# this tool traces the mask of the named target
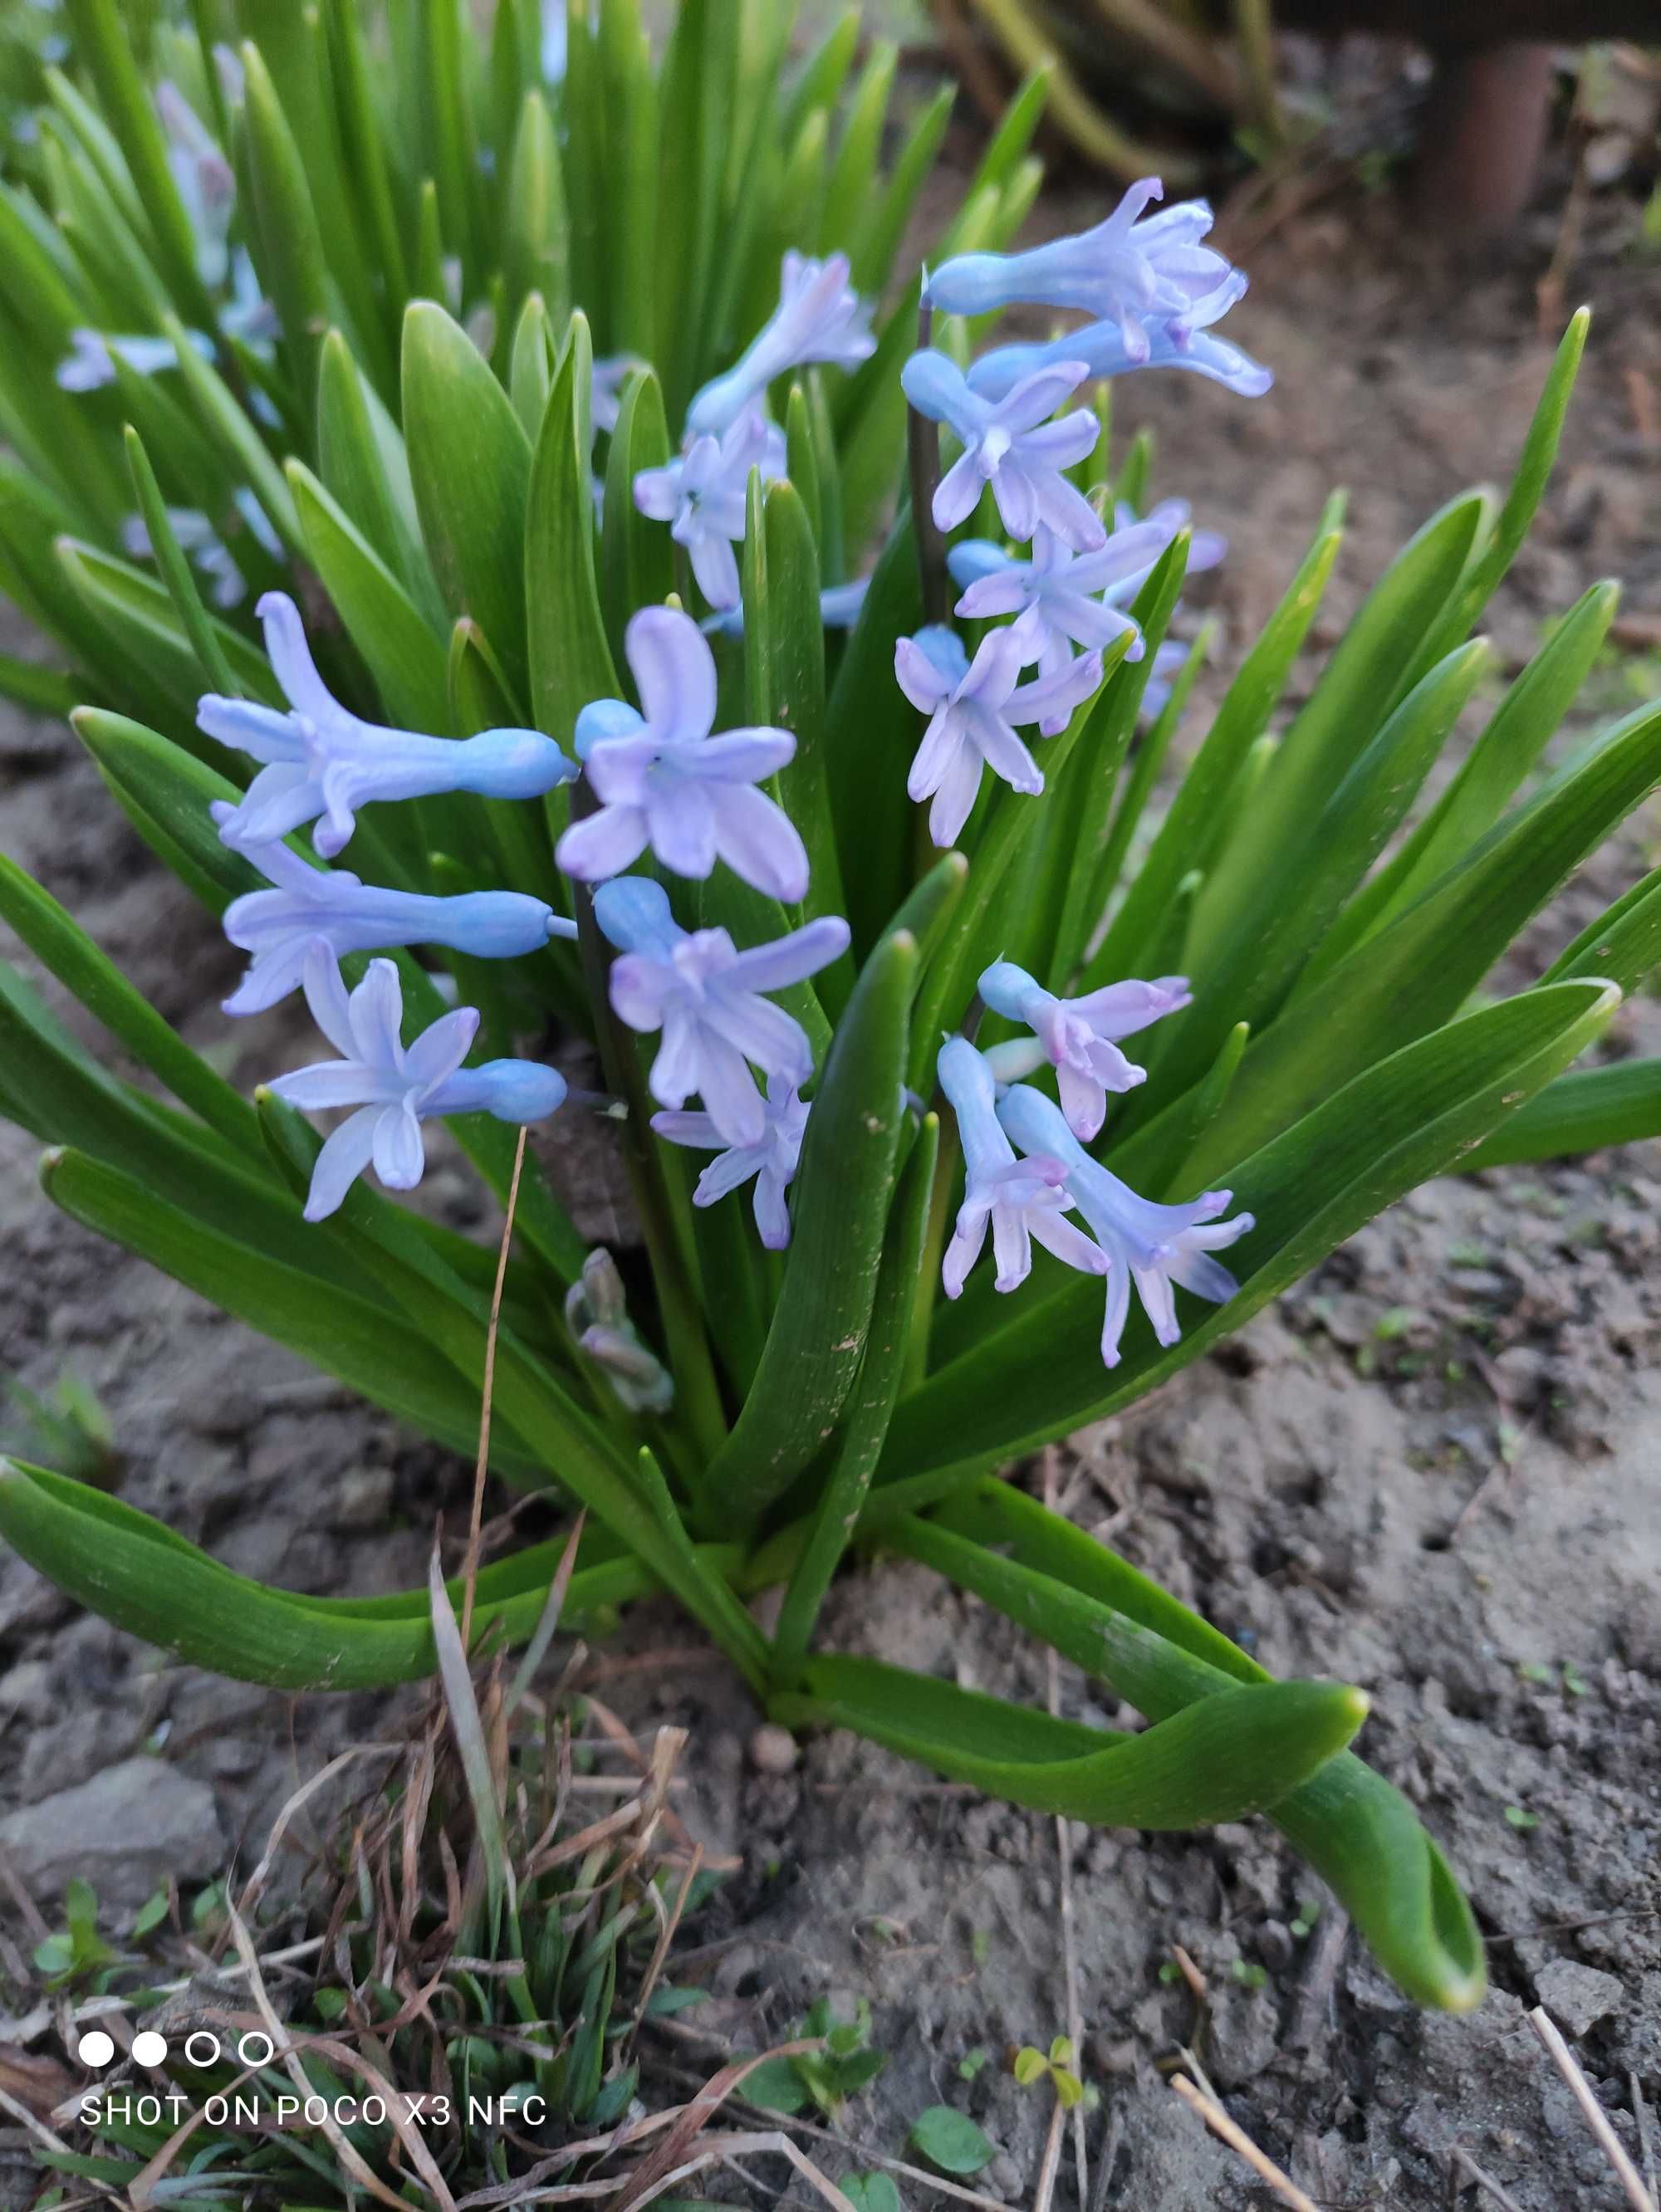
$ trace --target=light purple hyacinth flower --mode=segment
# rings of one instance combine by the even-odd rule
[[[803,842],[784,810],[755,784],[787,765],[796,751],[794,737],[782,729],[750,726],[710,736],[718,700],[714,654],[696,623],[677,609],[654,605],[639,611],[627,625],[625,651],[645,714],[617,699],[590,702],[577,717],[574,743],[600,808],[565,829],[556,848],[557,864],[572,876],[591,882],[618,875],[648,848],[665,867],[686,878],[707,879],[720,858],[746,882],[781,901],[799,902],[807,892],[810,869]]]
[[[1075,1203],[1065,1188],[1066,1167],[1061,1158],[1037,1154],[1019,1162],[997,1115],[994,1073],[970,1041],[960,1036],[947,1039],[937,1058],[939,1085],[953,1108],[964,1158],[965,1193],[942,1264],[942,1281],[948,1297],[957,1298],[983,1249],[989,1225],[993,1232],[997,1291],[1009,1292],[1031,1273],[1032,1240],[1080,1271],[1100,1275],[1107,1271],[1107,1257],[1077,1224],[1062,1218]]]
[[[1013,725],[1055,721],[1063,728],[1071,712],[1101,681],[1101,655],[1092,651],[1068,662],[1056,676],[1017,687],[1028,648],[1013,624],[989,632],[970,663],[955,632],[942,625],[931,625],[895,646],[895,675],[908,700],[931,719],[912,763],[906,788],[914,802],[932,797],[928,830],[933,842],[942,848],[953,844],[973,808],[986,765],[1017,791],[1034,795],[1043,789],[1043,775]]]
[[[989,540],[967,540],[950,549],[949,572],[963,589],[954,612],[974,620],[1016,614],[1027,662],[1037,662],[1041,678],[1061,675],[1074,658],[1074,644],[1099,651],[1129,631],[1128,659],[1139,661],[1146,650],[1137,624],[1115,601],[1155,560],[1170,536],[1148,525],[1135,532],[1116,531],[1103,549],[1077,556],[1055,534],[1042,527],[1035,538],[1031,561],[1018,560]],[[1043,736],[1057,735],[1066,724],[1065,714],[1047,718],[1040,726]]]
[[[693,1194],[693,1204],[706,1208],[754,1178],[753,1212],[762,1245],[774,1250],[787,1249],[792,1231],[786,1194],[796,1173],[810,1107],[800,1097],[795,1084],[771,1076],[767,1084],[765,1132],[759,1144],[727,1148],[703,1170]],[[720,1149],[726,1142],[709,1113],[669,1110],[654,1115],[651,1126],[655,1133],[673,1143],[698,1149]]]
[[[319,939],[306,961],[303,980],[307,1000],[316,1022],[342,1058],[307,1066],[277,1079],[269,1086],[280,1098],[307,1112],[346,1106],[356,1109],[326,1140],[315,1164],[304,1213],[308,1222],[324,1219],[338,1209],[353,1182],[370,1166],[386,1188],[414,1188],[425,1169],[421,1122],[435,1117],[481,1111],[520,1125],[545,1118],[563,1103],[568,1086],[554,1068],[520,1059],[496,1060],[469,1070],[461,1066],[479,1025],[478,1010],[462,1006],[441,1016],[406,1048],[401,1043],[402,999],[398,969],[391,960],[373,960],[362,981],[348,994],[332,951]]]
[[[868,593],[871,579],[867,576],[823,590],[820,594],[820,620],[825,629],[852,629],[856,624]],[[739,638],[744,635],[744,614],[741,603],[706,617],[701,626],[706,634]]]
[[[733,368],[703,386],[689,407],[685,427],[690,435],[721,435],[751,403],[762,396],[774,380],[793,369],[818,363],[852,369],[870,357],[876,345],[869,326],[873,302],[862,301],[849,285],[850,264],[845,253],[836,252],[819,261],[791,250],[783,254],[779,305]]]
[[[719,1137],[729,1146],[758,1146],[766,1136],[768,1114],[750,1067],[800,1087],[812,1072],[812,1048],[806,1033],[794,1017],[760,994],[804,981],[846,951],[850,934],[845,920],[823,916],[771,942],[739,952],[724,927],[687,932],[674,921],[663,887],[648,878],[614,878],[594,892],[594,915],[605,936],[620,951],[610,970],[610,1000],[621,1019],[642,1034],[661,1030],[662,1042],[648,1079],[652,1093],[662,1106],[679,1109],[694,1093],[701,1096]]]
[[[481,959],[508,958],[538,950],[555,936],[575,938],[576,927],[529,895],[497,890],[436,897],[365,884],[350,872],[314,867],[280,840],[238,848],[272,885],[234,898],[224,911],[223,927],[229,942],[251,954],[249,966],[222,1011],[235,1017],[267,1011],[302,982],[307,957],[316,941],[323,940],[338,958],[348,953],[419,945],[442,945]],[[216,822],[232,813],[222,800],[211,808]]]
[[[1119,1042],[1192,1001],[1186,977],[1167,976],[1151,981],[1129,980],[1071,999],[1057,997],[1014,963],[1001,961],[989,967],[979,978],[979,995],[990,1010],[1032,1030],[1036,1050],[1056,1069],[1062,1109],[1074,1136],[1087,1144],[1098,1134],[1105,1117],[1107,1094],[1127,1092],[1146,1080],[1146,1071],[1119,1051]],[[1019,1039],[1009,1047],[993,1047],[990,1057],[995,1070],[1005,1081],[1030,1072],[1036,1061],[1020,1066],[1026,1048]]]
[[[1049,419],[1089,373],[1082,356],[1057,358],[992,400],[973,389],[956,363],[934,348],[913,354],[901,373],[907,401],[922,415],[951,427],[964,447],[936,488],[932,502],[933,517],[941,531],[950,531],[969,518],[989,483],[1006,528],[1018,541],[1029,541],[1043,523],[1077,551],[1089,551],[1105,544],[1106,531],[1094,508],[1061,471],[1084,459],[1096,446],[1101,426],[1091,409],[1078,409],[1057,420]]]
[[[1059,1158],[1066,1165],[1066,1186],[1110,1260],[1101,1358],[1109,1369],[1117,1364],[1133,1281],[1160,1345],[1168,1347],[1180,1340],[1173,1285],[1220,1304],[1236,1294],[1237,1279],[1211,1255],[1232,1244],[1255,1225],[1250,1212],[1218,1220],[1232,1200],[1228,1190],[1208,1192],[1183,1205],[1160,1205],[1143,1199],[1088,1156],[1074,1136],[1056,1103],[1025,1085],[1006,1091],[998,1106],[999,1121],[1017,1147],[1026,1155]]]
[[[1214,317],[1196,307],[1179,330],[1174,325],[1150,326],[1147,354],[1136,359],[1128,351],[1121,327],[1116,321],[1097,321],[1045,343],[1012,344],[981,356],[968,373],[970,389],[983,399],[999,401],[1030,376],[1057,363],[1084,362],[1088,380],[1096,380],[1146,368],[1183,368],[1220,383],[1241,397],[1257,398],[1274,385],[1273,373],[1226,340],[1214,336],[1206,325]],[[1214,310],[1220,315],[1227,301]]]
[[[670,523],[672,537],[687,548],[699,588],[711,606],[720,611],[738,605],[742,593],[734,547],[745,535],[747,485],[751,467],[759,468],[764,481],[783,475],[787,457],[783,434],[753,406],[738,416],[721,434],[694,437],[684,453],[663,466],[637,472],[632,485],[636,508],[650,519]]]
[[[198,702],[198,726],[221,743],[251,755],[263,764],[240,802],[221,822],[221,837],[228,845],[259,844],[278,839],[319,816],[313,842],[321,856],[333,857],[353,835],[356,809],[372,801],[410,799],[464,791],[500,799],[538,798],[580,772],[552,739],[533,730],[494,729],[465,739],[443,738],[368,723],[344,708],[332,697],[312,659],[298,609],[287,595],[268,592],[259,603],[269,659],[290,708],[283,713],[249,701],[207,694]]]
[[[1149,177],[1129,186],[1115,212],[1090,230],[1017,253],[970,253],[953,258],[929,274],[924,295],[928,305],[945,312],[974,316],[1019,302],[1075,308],[1116,326],[1129,361],[1147,362],[1157,331],[1179,336],[1200,322],[1214,321],[1244,293],[1247,281],[1222,255],[1200,243],[1213,228],[1214,216],[1207,202],[1194,199],[1148,216],[1147,208],[1164,196],[1161,180]]]

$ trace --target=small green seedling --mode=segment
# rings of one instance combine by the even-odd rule
[[[1068,2111],[1079,2104],[1085,2096],[1084,2086],[1074,2069],[1074,2051],[1072,2039],[1059,2034],[1051,2042],[1047,2054],[1032,2045],[1024,2046],[1017,2052],[1012,2068],[1016,2081],[1024,2087],[1032,2087],[1046,2078],[1052,2083],[1058,2103]]]
[[[797,2026],[790,2040],[822,2040],[821,2050],[767,2059],[745,2079],[742,2094],[749,2103],[768,2110],[792,2115],[812,2106],[833,2120],[839,2118],[848,2099],[869,2085],[885,2067],[887,2056],[871,2046],[872,2014],[868,2000],[859,1999],[852,2022],[834,2022],[828,1997],[818,1999]]]

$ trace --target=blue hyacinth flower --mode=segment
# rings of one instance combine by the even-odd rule
[[[794,369],[818,363],[852,369],[871,356],[876,346],[869,327],[873,302],[862,301],[851,288],[849,258],[840,252],[818,261],[793,250],[787,251],[782,260],[779,305],[734,368],[702,386],[689,407],[685,427],[690,436],[722,435],[740,414],[778,378]]]
[[[908,401],[922,416],[951,427],[964,449],[935,488],[931,508],[938,528],[948,532],[968,519],[989,484],[1009,535],[1025,543],[1044,524],[1076,550],[1092,550],[1105,543],[1106,531],[1095,509],[1062,472],[1093,451],[1101,427],[1090,408],[1079,409],[1053,422],[1050,418],[1089,373],[1082,356],[1058,356],[991,398],[975,389],[955,363],[935,349],[925,349],[910,357],[900,379]]]
[[[368,723],[340,705],[328,690],[311,656],[298,609],[287,595],[270,592],[258,603],[271,664],[290,707],[283,713],[252,702],[209,694],[198,702],[198,725],[206,734],[263,763],[244,797],[221,821],[221,838],[235,846],[274,842],[320,816],[313,840],[319,854],[332,858],[352,836],[356,810],[367,803],[467,792],[499,799],[537,798],[577,775],[578,769],[551,738],[530,729],[496,728],[465,739],[440,738]]]
[[[997,1273],[994,1287],[1001,1293],[1015,1289],[1030,1273],[1033,1240],[1081,1273],[1105,1273],[1107,1258],[1077,1224],[1062,1218],[1076,1203],[1065,1187],[1066,1167],[1059,1158],[1036,1155],[1019,1162],[997,1115],[995,1079],[983,1055],[964,1036],[948,1038],[937,1057],[940,1087],[953,1108],[964,1160],[965,1193],[942,1264],[942,1281],[948,1297],[958,1297],[991,1229]]]
[[[305,1112],[348,1106],[356,1109],[326,1140],[316,1161],[303,1213],[308,1222],[324,1219],[338,1209],[353,1182],[369,1167],[388,1189],[405,1190],[418,1185],[425,1165],[421,1123],[435,1117],[482,1111],[514,1124],[540,1121],[557,1110],[567,1096],[565,1079],[552,1067],[519,1059],[496,1060],[468,1070],[461,1065],[477,1035],[478,1010],[463,1006],[441,1016],[406,1048],[401,1042],[402,1000],[398,969],[391,960],[373,960],[362,981],[348,994],[333,954],[319,939],[307,958],[303,980],[307,1001],[318,1024],[341,1057],[279,1077],[269,1086],[274,1093]]]

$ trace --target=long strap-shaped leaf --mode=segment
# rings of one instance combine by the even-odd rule
[[[368,1601],[332,1601],[278,1590],[231,1571],[161,1523],[114,1498],[48,1470],[0,1460],[0,1535],[58,1586],[126,1632],[216,1674],[284,1689],[347,1691],[421,1679],[434,1672],[435,1655],[425,1586]],[[478,1577],[472,1620],[478,1638],[493,1628],[508,1643],[521,1641],[535,1631],[565,1543],[558,1538],[484,1568]],[[572,1577],[560,1626],[574,1632],[660,1586],[639,1560],[624,1556],[581,1568]],[[713,1572],[726,1571],[738,1555],[719,1547],[701,1547],[698,1559]],[[450,1586],[453,1600],[462,1596],[459,1577]]]
[[[934,1567],[1115,1686],[1154,1721],[1233,1693],[1230,1684],[1268,1683],[1272,1678],[1244,1652],[1105,1547],[1008,1485],[989,1481],[945,1515],[949,1528],[910,1519],[888,1533],[896,1548]],[[1440,1853],[1401,1794],[1354,1755],[1342,1752],[1269,1808],[1269,1816],[1338,1895],[1388,1971],[1411,1996],[1450,2010],[1466,2011],[1481,2001],[1486,1981],[1483,1947],[1469,1906]],[[987,1545],[1013,1544],[1013,1559],[999,1558]]]
[[[873,1660],[830,1655],[808,1661],[803,1692],[776,1694],[769,1711],[785,1724],[845,1726],[945,1775],[1025,1806],[1099,1825],[1181,1830],[1241,1817],[1277,1803],[1346,1746],[1368,1711],[1364,1693],[1347,1686],[1309,1681],[1229,1688],[1196,1701],[1141,1735],[1112,1735]]]
[[[902,1096],[909,1021],[917,965],[916,939],[902,929],[887,936],[868,959],[833,1041],[809,1117],[797,1185],[800,1194],[784,1281],[757,1375],[738,1422],[708,1471],[709,1491],[733,1525],[754,1520],[782,1493],[823,1447],[838,1419],[864,1352],[880,1266],[897,1142],[904,1108]]]

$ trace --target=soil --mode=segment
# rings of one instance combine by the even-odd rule
[[[1208,2136],[1164,2081],[1160,2063],[1190,2042],[1236,2120],[1323,2205],[1440,2207],[1460,2145],[1528,2212],[1621,2204],[1610,2170],[1522,2017],[1546,2001],[1634,2151],[1635,2096],[1661,2104],[1661,1156],[1652,1146],[1434,1184],[1396,1206],[1223,1350],[1024,1474],[1281,1671],[1339,1674],[1373,1699],[1360,1747],[1414,1798],[1470,1889],[1490,1947],[1493,1993],[1472,2019],[1428,2016],[1396,1996],[1269,1831],[1241,1826],[1189,1838],[1074,1831],[1065,1847],[1094,2204],[1186,2212],[1273,2202],[1238,2156]],[[748,1704],[666,1609],[646,1609],[594,1668],[607,1696],[642,1729],[671,1719],[693,1728],[694,1822],[741,1861],[703,1933],[714,2004],[691,2016],[702,2032],[753,2047],[829,1992],[844,2011],[868,1996],[886,2071],[840,2118],[850,2142],[896,2155],[922,2108],[946,2100],[974,2113],[999,2147],[975,2187],[1013,2201],[1032,2197],[1049,2118],[1049,2092],[1015,2087],[1007,2056],[1068,2027],[1062,1850],[1054,1823],[978,1800],[845,1737],[811,1741],[785,1773]],[[1230,332],[1277,368],[1275,392],[1250,406],[1194,378],[1128,378],[1115,393],[1122,421],[1158,427],[1159,481],[1232,540],[1203,601],[1221,620],[1223,670],[1274,601],[1334,482],[1350,487],[1352,532],[1318,645],[1420,520],[1459,487],[1508,470],[1548,359],[1533,295],[1558,234],[1548,214],[1480,274],[1433,264],[1386,200],[1347,197],[1311,208],[1252,248],[1253,290]],[[70,1371],[96,1391],[119,1440],[122,1494],[247,1572],[307,1590],[364,1593],[418,1583],[436,1510],[465,1518],[465,1469],[46,1208],[35,1187],[33,1141],[0,1127],[0,1226],[8,1255],[0,1359],[37,1391]],[[389,1725],[386,1699],[288,1700],[203,1677],[80,1615],[14,1557],[0,1557],[0,1807],[35,1805],[149,1752],[157,1806],[185,1775],[210,1786],[223,1845],[246,1856],[279,1803],[330,1750]],[[1654,331],[1661,323],[1661,263],[1637,258],[1628,215],[1598,204],[1569,287],[1597,307],[1593,343],[1546,509],[1489,624],[1509,669],[1593,577],[1624,574],[1632,641],[1661,638]],[[61,726],[10,715],[0,726],[4,838],[182,1029],[244,1085],[302,1055],[300,1024],[226,1024],[216,1011],[235,961],[131,836]],[[914,1567],[879,1563],[837,1587],[826,1626],[836,1644],[1102,1720],[1095,1687]],[[1521,981],[1655,857],[1653,818],[1625,833],[1514,957]],[[1592,706],[1610,714],[1655,690],[1653,647],[1599,669]],[[1620,1014],[1612,1048],[1661,1051],[1661,1012],[1641,996]],[[459,1170],[439,1169],[435,1194],[450,1218],[488,1235],[491,1224]],[[1207,1981],[1207,2020],[1170,1961],[1180,1944]],[[1058,229],[1080,212],[1063,198],[1043,211]],[[1076,2196],[1070,2146],[1056,2186]],[[833,2175],[859,2160],[820,2146]]]

